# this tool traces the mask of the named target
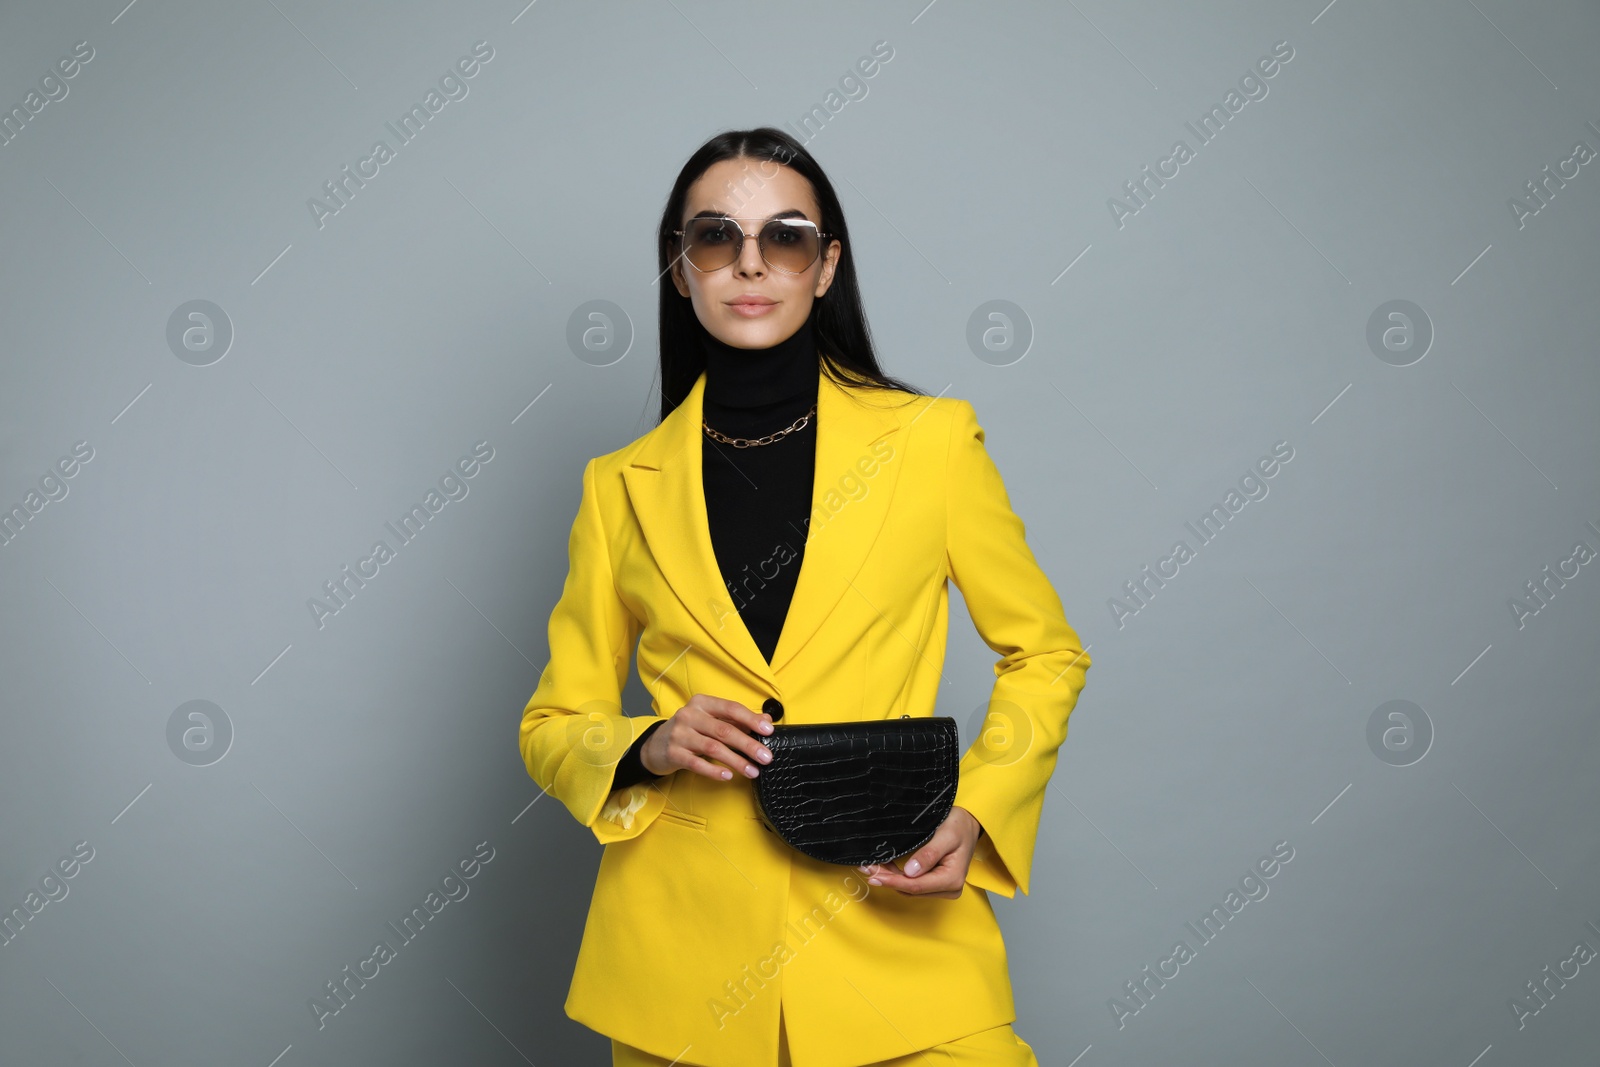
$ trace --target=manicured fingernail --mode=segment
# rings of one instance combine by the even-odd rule
[[[746,765],[745,772],[748,777],[753,778],[757,776],[759,772],[758,772],[757,768],[751,765]]]
[[[874,877],[868,879],[868,884],[875,886],[881,886],[882,882],[878,878]]]
[[[773,725],[769,722],[764,721],[758,726],[762,733],[770,734],[773,729]]]
[[[905,866],[904,871],[906,875],[915,877],[920,872],[921,868],[920,864],[916,859],[911,859]]]
[[[770,751],[764,748],[758,752],[758,757],[763,763],[770,762],[772,757]]]
[[[863,874],[870,873],[868,867],[865,865],[858,865],[858,871]]]

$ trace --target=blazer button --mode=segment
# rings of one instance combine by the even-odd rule
[[[782,703],[774,698],[767,698],[762,705],[762,711],[770,715],[774,723],[783,717],[784,711]]]

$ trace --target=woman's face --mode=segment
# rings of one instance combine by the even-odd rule
[[[670,269],[678,293],[690,298],[698,319],[713,337],[739,349],[769,348],[794,334],[810,314],[814,300],[824,294],[831,284],[842,247],[837,239],[829,239],[815,262],[802,274],[789,274],[769,266],[761,256],[757,236],[766,220],[779,215],[807,219],[821,226],[820,212],[809,181],[791,169],[776,162],[737,158],[714,163],[689,187],[679,227],[703,211],[737,219],[746,236],[737,260],[725,267],[708,273],[699,271],[679,254]],[[773,302],[769,305],[738,303],[748,296]]]

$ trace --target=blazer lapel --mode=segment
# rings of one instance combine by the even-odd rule
[[[900,429],[900,419],[890,410],[858,400],[819,369],[816,458],[811,515],[798,583],[771,664],[766,661],[727,593],[710,538],[702,477],[704,371],[683,402],[651,433],[623,474],[630,502],[659,569],[683,605],[724,653],[769,689],[777,690],[776,673],[814,636],[859,571],[885,521],[902,463],[877,461],[869,446]],[[874,472],[869,479],[858,464]]]

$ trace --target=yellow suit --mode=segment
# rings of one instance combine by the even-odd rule
[[[813,509],[797,586],[770,666],[731,602],[710,542],[701,475],[703,373],[685,400],[660,425],[623,448],[588,462],[569,543],[570,571],[548,624],[551,659],[523,713],[518,743],[530,775],[605,845],[566,1007],[569,1017],[605,1035],[680,1063],[740,1067],[776,1063],[780,1002],[794,1067],[847,1067],[905,1054],[1015,1020],[1005,947],[986,892],[1026,893],[1044,794],[1090,661],[1028,546],[969,401],[841,387],[820,371]],[[985,827],[959,899],[920,898],[869,885],[855,869],[816,862],[787,846],[762,824],[749,780],[714,781],[686,770],[611,794],[615,763],[640,732],[701,693],[732,699],[758,712],[769,697],[783,703],[783,724],[933,715],[942,677],[948,618],[948,580],[955,580],[983,641],[999,655],[985,734],[962,758],[956,803]],[[636,644],[639,674],[652,696],[653,715],[624,715],[619,701]]]

